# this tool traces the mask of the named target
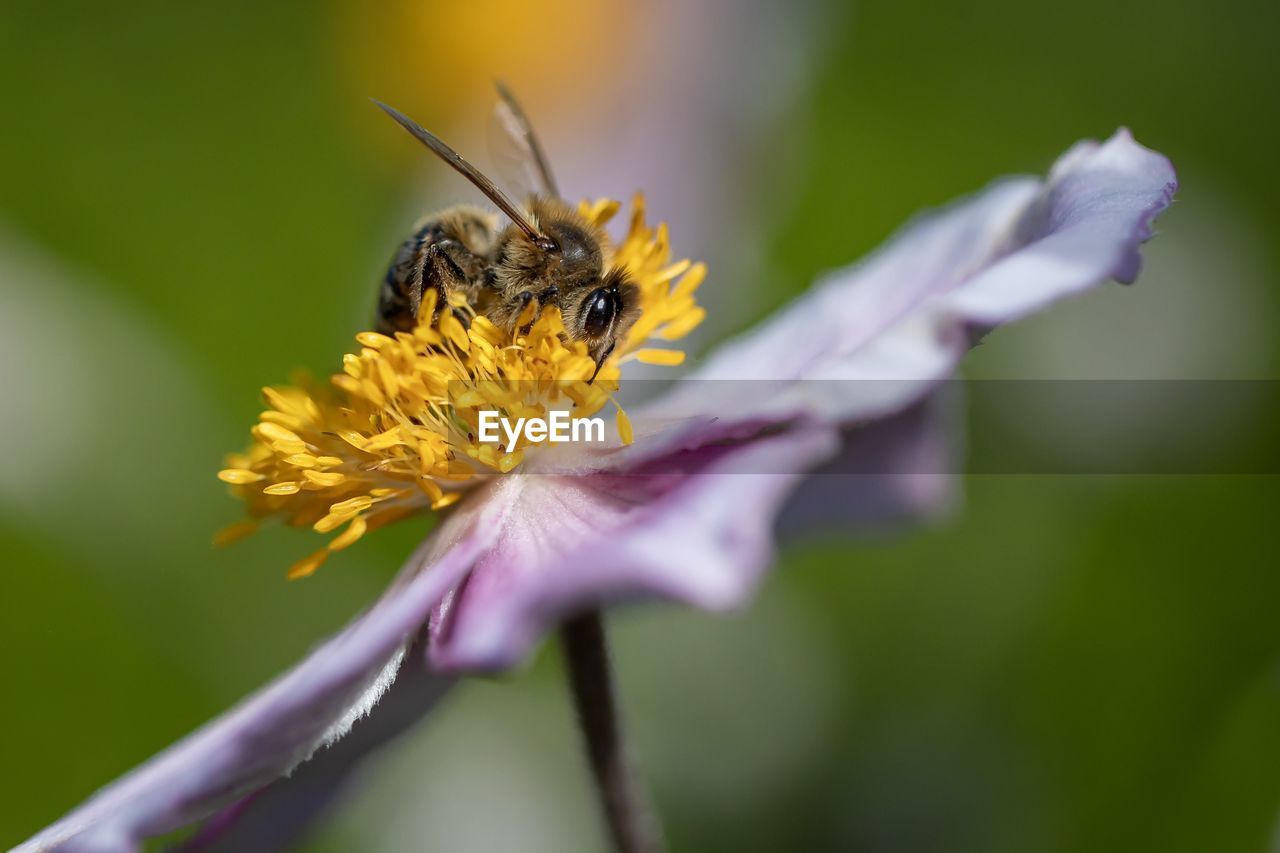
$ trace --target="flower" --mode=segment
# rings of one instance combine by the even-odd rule
[[[670,394],[634,413],[634,443],[601,448],[541,448],[524,459],[519,474],[482,477],[435,530],[381,600],[298,666],[230,712],[111,785],[19,849],[42,850],[69,842],[82,849],[129,850],[143,838],[176,829],[264,786],[346,732],[381,697],[429,621],[430,658],[437,669],[495,669],[521,660],[547,627],[578,608],[610,601],[654,596],[716,609],[734,606],[748,598],[770,560],[772,521],[809,470],[844,456],[873,452],[898,459],[895,442],[914,447],[915,431],[875,428],[926,410],[930,390],[951,373],[977,334],[1111,279],[1133,281],[1152,221],[1170,202],[1177,183],[1170,163],[1121,131],[1106,143],[1080,142],[1057,162],[1046,180],[1015,178],[998,182],[970,199],[916,220],[867,261],[836,273],[762,327],[719,349]],[[874,479],[882,492],[913,483],[909,476]],[[836,503],[852,521],[864,507],[846,498]],[[827,481],[828,510],[839,480]]]

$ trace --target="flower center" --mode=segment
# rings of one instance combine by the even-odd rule
[[[234,542],[271,518],[326,534],[346,526],[322,548],[291,567],[290,578],[312,574],[331,553],[348,547],[370,530],[415,513],[446,508],[478,481],[517,470],[536,441],[527,430],[511,441],[485,441],[480,419],[514,420],[585,418],[613,404],[618,432],[624,444],[632,441],[627,417],[614,399],[623,360],[676,366],[684,360],[681,350],[643,348],[648,340],[674,341],[698,326],[706,312],[693,300],[706,268],[686,260],[672,263],[666,227],[645,224],[643,198],[637,195],[627,235],[606,259],[611,267],[624,267],[637,287],[639,314],[598,371],[585,343],[568,339],[559,310],[549,307],[507,333],[459,299],[436,314],[434,292],[427,293],[415,330],[390,337],[372,332],[357,334],[360,352],[344,355],[343,370],[326,386],[307,381],[263,390],[267,407],[252,430],[253,442],[245,453],[230,455],[219,476],[246,505],[249,518],[220,532],[218,542]],[[603,200],[579,205],[581,214],[593,224],[603,225],[619,210],[618,202]]]

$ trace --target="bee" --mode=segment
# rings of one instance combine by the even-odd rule
[[[605,265],[606,234],[560,197],[544,152],[517,100],[499,83],[498,114],[503,129],[540,187],[519,208],[493,182],[433,134],[393,108],[376,101],[399,125],[477,187],[502,214],[467,205],[451,207],[423,217],[394,255],[380,289],[375,327],[385,335],[415,327],[426,292],[436,291],[436,311],[449,304],[449,296],[460,293],[474,311],[508,332],[533,321],[548,305],[560,310],[567,338],[585,343],[598,371],[638,315],[637,289],[624,268]]]

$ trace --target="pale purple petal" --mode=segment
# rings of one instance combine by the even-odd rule
[[[409,650],[393,684],[377,703],[376,711],[356,723],[345,737],[314,755],[288,775],[232,804],[205,822],[200,831],[177,848],[183,853],[290,849],[334,806],[369,754],[379,751],[421,721],[454,682],[454,678],[436,673],[427,668],[424,639]]]
[[[1027,241],[1025,247],[983,270],[946,297],[943,304],[972,323],[989,326],[1017,319],[1109,278],[1128,283],[1136,279],[1140,266],[1139,245],[1152,235],[1152,220],[1169,205],[1177,186],[1171,164],[1163,157],[1137,144],[1127,130],[1121,130],[1105,144],[1082,142],[1065,155],[1054,168],[1042,196],[1024,218],[1021,237]]]
[[[802,472],[830,458],[836,434],[845,431],[854,464],[878,451],[883,469],[829,476],[815,494],[826,514],[847,524],[888,505],[933,508],[948,495],[950,465],[926,406],[915,431],[894,430],[888,440],[870,425],[919,405],[954,369],[978,331],[1109,279],[1133,277],[1139,243],[1150,235],[1150,221],[1169,204],[1176,182],[1168,162],[1120,132],[1106,144],[1080,144],[1060,160],[1045,183],[1029,178],[1002,181],[975,197],[916,221],[869,260],[834,275],[761,328],[719,350],[668,395],[635,413],[637,440],[631,448],[573,449],[529,459],[526,475],[509,479],[494,491],[513,505],[510,525],[440,612],[432,639],[432,660],[449,668],[501,668],[519,660],[546,629],[577,608],[605,601],[655,595],[715,609],[740,602],[753,590],[771,552],[773,519]]]
[[[1141,146],[1123,129],[1104,144],[1080,143],[1059,160],[1045,183],[1028,178],[1003,181],[970,199],[915,221],[865,262],[828,276],[815,289],[753,332],[721,348],[668,397],[634,414],[636,419],[691,420],[689,430],[717,432],[733,421],[782,421],[798,415],[844,423],[888,415],[913,403],[951,372],[970,345],[974,331],[1013,320],[1110,279],[1132,280],[1138,269],[1138,246],[1151,235],[1151,221],[1170,204],[1177,180],[1167,159]],[[718,418],[711,426],[704,416],[710,409]],[[696,443],[696,437],[683,435],[682,444]],[[800,380],[833,380],[813,384]]]
[[[778,520],[777,531],[780,540],[833,532],[844,534],[883,534],[887,529],[942,515],[958,502],[961,480],[959,469],[963,456],[963,435],[958,384],[949,383],[903,411],[871,423],[843,429],[840,453],[809,474],[786,505]]]
[[[141,840],[186,826],[287,773],[321,747],[341,737],[357,719],[367,713],[393,679],[407,644],[426,622],[431,609],[491,542],[494,525],[474,516],[458,515],[408,563],[400,578],[375,605],[294,668],[232,710],[103,789],[71,813],[18,848],[19,852],[51,850],[126,851],[138,850]]]
[[[794,380],[813,378],[816,371],[836,360],[857,354],[899,323],[907,320],[939,293],[950,290],[1000,256],[1020,220],[1039,193],[1040,184],[1032,178],[1005,179],[973,197],[956,203],[938,212],[917,217],[874,254],[850,267],[826,276],[808,292],[754,330],[714,351],[688,378],[703,380]]]
[[[522,659],[548,627],[576,609],[640,597],[676,600],[715,610],[738,605],[749,595],[772,556],[773,517],[804,471],[831,455],[837,446],[834,430],[797,430],[741,445],[703,448],[625,472],[582,475],[521,475],[506,477],[500,487],[514,506],[498,545],[478,561],[464,585],[433,621],[432,662],[445,669],[502,669]]]

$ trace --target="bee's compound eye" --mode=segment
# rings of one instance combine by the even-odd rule
[[[583,331],[588,337],[599,338],[606,334],[619,309],[619,298],[616,290],[597,288],[588,295],[584,301],[582,308],[583,318]]]

